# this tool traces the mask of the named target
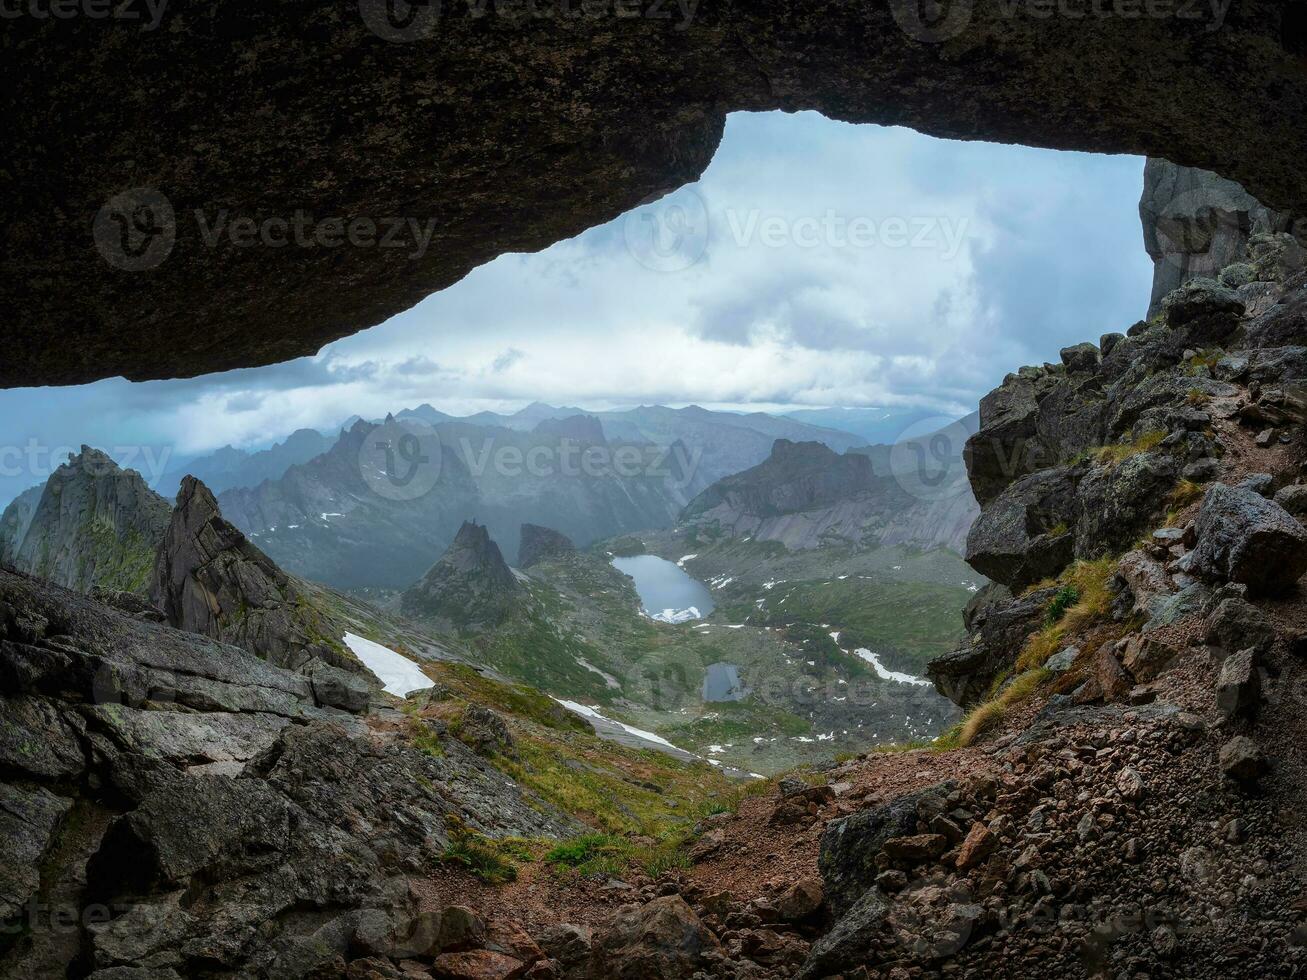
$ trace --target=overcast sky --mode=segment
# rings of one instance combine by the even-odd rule
[[[1056,359],[1059,348],[1130,326],[1146,309],[1152,267],[1144,252],[1136,208],[1142,184],[1143,159],[936,140],[905,130],[835,123],[814,114],[734,114],[717,155],[699,184],[538,254],[503,256],[388,322],[288,364],[178,381],[131,384],[117,379],[75,388],[0,391],[0,504],[48,474],[52,450],[87,442],[111,450],[138,445],[184,458],[228,444],[252,448],[277,440],[299,426],[330,428],[354,413],[370,417],[428,401],[444,411],[514,410],[532,399],[599,409],[651,403],[773,410],[806,406],[917,406],[960,417],[1016,366]]]

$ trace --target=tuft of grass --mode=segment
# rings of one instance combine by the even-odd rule
[[[1096,448],[1090,451],[1090,455],[1098,464],[1112,467],[1116,466],[1133,456],[1156,448],[1165,438],[1168,433],[1160,430],[1153,430],[1144,433],[1135,439],[1126,439],[1119,443]]]
[[[957,747],[969,747],[983,734],[1000,724],[1013,708],[1031,696],[1053,674],[1041,667],[1021,673],[996,696],[975,708],[964,720],[956,731],[948,733]]]
[[[1045,617],[1046,624],[1050,625],[1059,622],[1070,608],[1074,606],[1080,599],[1080,594],[1074,585],[1068,584],[1062,586],[1053,597],[1048,606]]]
[[[585,875],[606,873],[618,874],[625,868],[632,853],[632,846],[624,838],[602,833],[591,833],[563,842],[550,851],[545,857],[545,862],[566,867]]]
[[[517,867],[512,858],[522,853],[515,842],[495,841],[468,829],[458,822],[451,821],[449,828],[450,842],[442,856],[442,861],[464,867],[480,880],[489,884],[500,884],[515,881],[517,877]]]
[[[1218,348],[1208,348],[1200,351],[1184,365],[1185,372],[1191,376],[1199,374],[1202,369],[1212,370],[1224,355],[1224,352]]]
[[[1191,388],[1186,394],[1185,400],[1186,404],[1192,407],[1200,407],[1208,404],[1211,400],[1211,396],[1206,392],[1198,388]]]
[[[1064,638],[1106,618],[1110,613],[1112,595],[1108,586],[1118,562],[1114,557],[1107,556],[1093,561],[1079,560],[1067,568],[1056,581],[1060,584],[1059,591],[1050,602],[1046,615],[1046,625],[1028,639],[1017,661],[1017,669],[1026,672],[1039,668],[1062,647]]]
[[[427,723],[416,717],[410,716],[408,720],[408,732],[411,743],[414,747],[431,757],[438,758],[445,754],[438,735]]]
[[[1203,486],[1182,477],[1176,484],[1168,496],[1167,504],[1170,509],[1179,510],[1202,498],[1204,491]]]

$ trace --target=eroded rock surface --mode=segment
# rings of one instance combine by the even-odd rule
[[[433,955],[406,881],[438,860],[455,825],[492,836],[567,836],[577,826],[451,738],[438,756],[417,750],[405,739],[317,700],[310,678],[277,667],[237,647],[126,616],[83,596],[12,573],[0,571],[0,824],[0,913],[5,925],[0,971],[12,976],[60,976],[80,950],[79,974],[100,970],[156,976],[237,975],[305,976],[359,950],[365,917],[374,917],[370,932],[392,957]],[[42,881],[69,882],[56,910],[73,912],[71,923],[52,929],[37,890]]]

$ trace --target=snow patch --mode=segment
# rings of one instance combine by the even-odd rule
[[[385,691],[403,697],[414,691],[433,687],[434,683],[410,660],[398,653],[371,640],[346,632],[343,639],[347,646],[361,662],[381,680]]]
[[[880,678],[896,682],[909,684],[917,686],[932,686],[931,682],[908,674],[887,669],[881,662],[878,655],[866,648],[856,648],[853,653],[872,665],[876,673]]]
[[[566,699],[552,698],[557,702],[569,710],[584,717],[602,720],[617,726],[629,734],[642,739],[674,749],[678,749],[675,745],[658,735],[625,724],[602,715],[597,707],[590,707]]]

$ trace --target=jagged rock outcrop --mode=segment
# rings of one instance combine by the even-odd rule
[[[0,520],[0,558],[12,567],[84,593],[98,587],[137,592],[148,591],[154,553],[168,523],[170,508],[136,471],[119,467],[107,454],[85,445],[54,472],[40,492],[29,491],[13,502]]]
[[[977,604],[969,606],[964,618],[968,639],[958,649],[933,660],[927,665],[927,675],[941,694],[963,707],[969,708],[983,700],[990,692],[992,681],[1010,666],[1015,651],[1019,650],[1026,637],[1044,621],[1048,604],[1056,589],[1037,589],[1014,598],[1005,586],[992,583],[977,595]]]
[[[454,739],[444,739],[439,753],[420,752],[391,728],[370,729],[360,717],[320,702],[310,678],[274,666],[237,647],[130,617],[47,583],[0,570],[0,912],[0,971],[7,976],[118,975],[305,976],[358,949],[365,930],[396,959],[436,955],[407,882],[438,861],[456,824],[492,836],[565,836],[579,828],[547,803],[525,792]],[[49,909],[76,914],[51,928]]]
[[[1307,420],[1307,274],[1292,261],[1263,264],[1266,277],[1232,285],[1237,276],[1191,279],[1162,298],[1156,318],[1102,339],[1093,352],[1084,344],[1063,351],[1062,363],[1021,368],[981,401],[980,428],[968,442],[964,454],[981,511],[967,538],[967,561],[1016,596],[997,596],[961,648],[935,661],[927,671],[942,692],[963,704],[974,704],[1013,663],[1040,617],[1023,592],[1041,581],[1058,577],[1073,561],[1120,557],[1112,577],[1118,619],[1143,616],[1149,630],[1161,629],[1204,607],[1214,586],[1233,581],[1256,591],[1283,591],[1299,579],[1307,565],[1307,538],[1300,522],[1271,497],[1298,478],[1297,472],[1253,475],[1235,487],[1213,485],[1192,529],[1166,528],[1144,543],[1166,516],[1195,500],[1200,487],[1223,473],[1232,424],[1254,429],[1257,450],[1293,442],[1292,430]],[[1093,690],[1099,694],[1128,692],[1131,670],[1111,670],[1114,654],[1101,660],[1106,683]],[[1244,243],[1243,258],[1250,267],[1273,239],[1255,236]],[[1282,234],[1277,255],[1294,254],[1295,244]],[[1011,621],[1015,636],[999,627]]]
[[[738,537],[748,536],[761,541],[778,541],[793,549],[810,549],[838,540],[856,546],[908,544],[924,547],[944,546],[960,549],[976,512],[975,501],[962,478],[962,469],[956,455],[928,462],[943,479],[926,481],[911,464],[916,457],[905,449],[906,471],[897,470],[891,446],[837,454],[821,443],[776,440],[770,458],[758,466],[718,481],[689,503],[682,515],[682,521],[714,527]],[[960,438],[949,441],[956,453]]]
[[[1053,16],[970,2],[929,17],[913,4],[605,6],[584,17],[577,8],[420,7],[407,18],[373,0],[323,11],[307,27],[298,8],[268,6],[252,19],[244,4],[219,0],[197,17],[168,5],[135,18],[54,23],[38,16],[13,19],[2,76],[11,167],[4,182],[5,254],[22,256],[22,269],[1,284],[0,305],[24,325],[0,369],[0,384],[66,384],[119,375],[135,379],[192,375],[313,354],[329,341],[383,321],[502,253],[537,251],[699,177],[711,158],[731,110],[816,110],[842,120],[907,126],[938,136],[1156,156],[1221,172],[1273,207],[1307,211],[1300,164],[1307,155],[1301,16],[1295,3],[1193,9],[1194,16]],[[135,93],[129,115],[99,96],[128,87]],[[355,218],[371,222],[371,235],[348,232]],[[246,240],[244,218],[260,230]]]
[[[157,555],[151,596],[171,626],[239,646],[270,664],[309,675],[318,688],[349,704],[366,705],[370,688],[380,684],[343,644],[346,627],[311,598],[305,586],[289,576],[224,519],[212,494],[199,480],[188,476],[183,480],[173,515]]]
[[[1145,165],[1144,188],[1139,205],[1145,248],[1154,262],[1154,278],[1148,313],[1149,318],[1159,312],[1163,298],[1189,280],[1199,277],[1214,278],[1227,268],[1243,261],[1250,237],[1289,230],[1293,223],[1290,214],[1267,208],[1234,181],[1207,170],[1175,165],[1164,159],[1150,158]]]
[[[0,565],[14,567],[18,551],[30,526],[44,491],[44,485],[38,485],[30,488],[11,501],[0,515]]]
[[[512,614],[524,600],[525,590],[505,561],[497,544],[492,540],[486,527],[472,522],[465,522],[447,551],[428,571],[422,579],[400,597],[400,608],[406,615],[450,624],[459,629],[493,626]]]
[[[571,540],[565,535],[552,529],[533,524],[524,523],[521,528],[518,555],[518,566],[524,570],[545,559],[574,553],[575,548]]]

